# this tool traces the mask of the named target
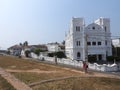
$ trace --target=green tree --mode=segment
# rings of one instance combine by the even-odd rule
[[[23,44],[24,46],[28,46],[28,42],[26,40]]]
[[[59,51],[59,52],[48,53],[48,56],[51,57],[57,56],[57,58],[66,58],[66,56],[64,52]]]
[[[58,51],[60,52],[56,52],[56,56],[59,58],[66,58],[66,56],[64,52]]]
[[[29,57],[30,51],[28,50],[25,51],[25,56],[28,57]]]
[[[39,53],[43,51],[39,48],[37,48],[33,50],[34,53],[38,55],[41,54]]]

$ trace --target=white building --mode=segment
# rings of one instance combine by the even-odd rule
[[[59,43],[49,43],[45,46],[47,46],[49,52],[56,52],[60,51],[64,52],[65,48],[65,46]]]
[[[92,23],[86,26],[85,27],[85,22],[83,18],[72,18],[70,25],[69,32],[66,34],[65,39],[65,46],[66,56],[74,60],[83,60],[87,59],[88,54],[89,55],[93,55],[95,56],[97,60],[106,60],[106,56],[111,56],[112,54],[111,38],[110,27],[110,19],[108,18],[101,18],[103,17],[100,18],[96,20]]]
[[[112,43],[114,47],[120,47],[120,38],[116,38],[118,39],[114,39],[113,38]]]

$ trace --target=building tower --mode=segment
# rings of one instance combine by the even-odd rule
[[[83,35],[83,32],[85,24],[84,23],[84,19],[82,18],[75,18],[73,17],[70,24],[70,28],[68,33],[67,34],[65,38],[65,43],[66,49],[65,47],[66,51],[66,56],[72,59],[72,60],[76,59],[74,60],[82,60],[83,56],[83,48],[80,46],[83,46],[83,37],[82,39]]]

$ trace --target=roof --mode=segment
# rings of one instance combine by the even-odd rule
[[[23,47],[19,45],[15,45],[8,48],[9,49],[20,48],[22,49]]]

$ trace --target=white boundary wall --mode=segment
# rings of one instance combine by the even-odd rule
[[[100,65],[96,63],[93,64],[89,63],[88,64],[89,69],[100,71],[108,72],[112,71],[116,71],[120,70],[120,64],[118,64],[118,65],[114,63],[115,64],[106,64]],[[74,67],[81,67],[82,69],[83,65],[82,61],[78,61],[69,59],[66,59],[62,58],[64,59],[57,58],[57,63],[68,65],[70,65]],[[41,55],[39,56],[35,55],[37,54],[31,53],[31,57],[35,59],[42,60],[40,59],[44,58],[46,62],[47,61],[55,62],[55,58],[53,57],[46,57]]]

